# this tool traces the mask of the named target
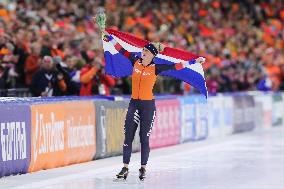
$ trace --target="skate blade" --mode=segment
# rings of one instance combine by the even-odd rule
[[[126,182],[126,178],[122,178],[124,177],[120,178],[115,178],[114,177],[113,182]]]
[[[140,181],[144,181],[146,179],[144,178],[140,178],[139,177]]]

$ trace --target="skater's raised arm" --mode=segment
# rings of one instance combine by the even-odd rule
[[[104,30],[103,32],[102,30],[104,37],[103,35],[103,39],[104,41],[112,43],[112,44],[117,51],[121,54],[127,58],[131,61],[132,65],[134,65],[134,64],[140,57],[138,56],[134,53],[128,51],[121,46],[108,32]]]
[[[182,61],[182,62],[170,65],[166,64],[156,64],[156,75],[157,75],[164,71],[173,70],[180,70],[187,67],[192,64],[198,63],[203,64],[205,62],[205,58],[201,57],[198,57],[200,58],[189,60],[191,61]]]
[[[133,67],[135,63],[140,57],[139,57],[134,53],[128,51],[121,46],[105,29],[105,26],[106,18],[104,13],[102,13],[97,15],[92,18],[93,22],[98,24],[98,25],[101,30],[103,36],[103,40],[107,42],[110,42],[118,52],[130,60],[132,64]]]

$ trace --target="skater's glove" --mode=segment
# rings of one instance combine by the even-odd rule
[[[204,63],[206,59],[203,57],[198,57],[195,61],[197,62],[195,63],[203,64]]]
[[[102,34],[102,39],[107,42],[111,41],[113,38],[112,36],[105,33]]]
[[[182,68],[188,68],[189,66],[190,65],[195,63],[195,59],[188,61],[183,61],[181,62]]]
[[[177,69],[179,70],[185,68],[189,68],[189,66],[196,63],[200,63],[200,64],[204,63],[205,59],[206,58],[200,57],[199,58],[190,60],[188,61],[182,61],[176,65]]]

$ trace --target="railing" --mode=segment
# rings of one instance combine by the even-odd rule
[[[89,97],[69,96],[68,97],[38,98],[0,98],[0,118],[1,124],[0,137],[1,141],[0,148],[1,153],[0,164],[0,178],[7,175],[31,172],[79,163],[123,154],[122,145],[125,137],[123,132],[125,117],[129,103],[129,99],[115,96],[93,96]],[[210,97],[206,100],[204,96],[199,95],[181,96],[156,96],[156,117],[151,131],[150,148],[159,148],[186,142],[197,141],[212,138],[216,139],[237,133],[250,131],[258,129],[284,126],[284,93],[254,93],[250,95],[245,93],[218,94]],[[24,95],[27,89],[6,90],[8,95]],[[140,151],[140,140],[137,134],[132,145],[132,151]]]
[[[14,88],[12,89],[1,89],[0,92],[0,96],[3,97],[30,97],[32,96],[31,93],[28,88]]]

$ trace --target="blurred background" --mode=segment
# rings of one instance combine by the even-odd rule
[[[183,49],[208,58],[204,66],[208,89],[210,94],[214,94],[218,92],[238,92],[259,90],[264,91],[275,91],[284,90],[284,2],[279,0],[228,0],[224,1],[218,0],[108,0],[22,0],[16,1],[0,0],[0,96],[55,96],[78,95],[113,95],[131,94],[131,78],[113,78],[105,74],[103,52],[99,29],[91,22],[91,18],[99,9],[104,9],[107,15],[107,26],[132,34],[150,41],[161,42],[169,46]],[[159,77],[155,87],[156,94],[163,93],[181,94],[194,93],[194,89],[180,81],[163,77]],[[100,69],[95,74],[94,67]]]

